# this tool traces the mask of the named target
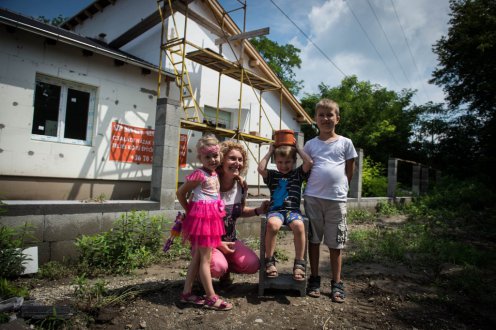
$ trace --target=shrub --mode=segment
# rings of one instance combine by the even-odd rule
[[[40,267],[36,275],[38,278],[50,280],[55,280],[65,278],[72,275],[72,270],[66,265],[56,261],[50,261],[40,266]]]
[[[20,276],[24,270],[23,262],[29,260],[22,252],[23,247],[25,247],[25,241],[27,237],[31,237],[32,231],[32,227],[27,224],[19,227],[9,227],[0,225],[0,277],[7,278],[12,278]]]
[[[383,165],[379,163],[376,163],[368,157],[363,158],[362,183],[362,197],[377,197],[386,196],[387,192],[387,178],[385,175],[385,169]]]
[[[144,267],[150,264],[159,251],[163,241],[162,237],[164,222],[163,217],[152,217],[148,218],[146,212],[131,212],[130,214],[121,216],[116,222],[113,228],[109,231],[95,235],[89,236],[84,235],[76,240],[76,245],[80,253],[79,268],[91,274],[96,274],[100,272],[107,273],[126,274],[137,268]]]

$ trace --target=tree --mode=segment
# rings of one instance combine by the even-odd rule
[[[55,26],[59,26],[63,23],[69,18],[65,17],[63,17],[60,13],[57,17],[49,19],[43,16],[38,16],[37,20],[47,24],[50,24]]]
[[[293,69],[296,68],[300,68],[301,60],[298,54],[302,51],[290,44],[280,45],[276,42],[271,40],[264,36],[260,36],[249,40],[262,56],[269,66],[288,89],[292,93],[296,95],[303,87],[303,80],[297,81]]]
[[[319,87],[321,93],[305,96],[302,100],[302,105],[313,118],[315,105],[320,98],[329,98],[334,100],[339,104],[341,120],[336,129],[338,133],[352,139],[356,147],[363,148],[373,161],[384,164],[390,156],[409,159],[410,153],[408,146],[412,135],[412,129],[418,114],[415,108],[409,108],[413,92],[409,90],[405,90],[400,93],[388,90],[382,86],[365,81],[359,81],[355,75],[343,79],[339,86],[331,88],[322,83]],[[315,130],[305,126],[304,131],[306,140],[316,135]]]
[[[496,182],[496,177],[492,173],[496,163],[496,118],[495,114],[496,104],[496,0],[451,0],[450,5],[451,12],[450,27],[447,36],[443,36],[434,46],[433,50],[438,56],[439,65],[433,73],[432,83],[442,87],[447,94],[450,110],[459,112],[465,110],[461,115],[457,113],[450,121],[449,125],[444,134],[439,140],[439,151],[443,158],[439,161],[446,164],[446,168],[452,168],[456,174],[464,176],[478,176],[486,182]],[[461,166],[465,166],[464,170],[460,171]]]
[[[469,111],[479,115],[483,120],[494,116],[496,105],[496,0],[450,0],[451,17],[448,36],[444,36],[434,45],[433,50],[438,56],[439,65],[433,73],[433,77],[430,82],[442,87],[448,95],[447,99],[451,108],[467,105]]]

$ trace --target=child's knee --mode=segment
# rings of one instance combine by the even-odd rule
[[[300,234],[305,232],[305,227],[303,221],[297,220],[293,220],[295,221],[291,222],[291,226],[290,226],[294,234]]]
[[[275,217],[271,217],[273,218],[269,218],[267,222],[267,229],[272,232],[276,234],[279,230],[282,224],[279,218]]]

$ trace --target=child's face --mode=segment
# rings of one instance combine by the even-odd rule
[[[334,107],[330,109],[320,107],[316,109],[315,120],[320,132],[323,133],[329,133],[334,132],[335,128],[341,118],[336,114],[336,110]]]
[[[285,157],[283,156],[275,156],[275,160],[276,166],[278,171],[284,174],[288,173],[293,169],[294,165],[294,159],[290,156]]]
[[[220,163],[220,153],[218,152],[208,152],[206,153],[200,153],[199,158],[200,162],[202,163],[203,167],[213,172],[217,168]]]

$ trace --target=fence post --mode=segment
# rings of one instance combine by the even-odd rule
[[[390,200],[395,198],[397,181],[397,172],[398,158],[389,158],[388,163],[388,181],[387,196]]]
[[[154,152],[151,181],[151,200],[160,202],[160,209],[173,210],[176,196],[176,181],[179,151],[179,142],[180,122],[182,110],[178,101],[165,98],[159,98],[157,102],[155,125],[154,146]]]
[[[357,148],[357,152],[358,156],[355,160],[355,167],[353,176],[351,181],[350,184],[349,196],[352,198],[356,198],[359,205],[362,193],[362,187],[363,165],[363,149],[359,148]]]
[[[413,194],[417,196],[420,195],[420,180],[421,170],[421,166],[417,164],[414,164],[412,167],[412,190]]]

